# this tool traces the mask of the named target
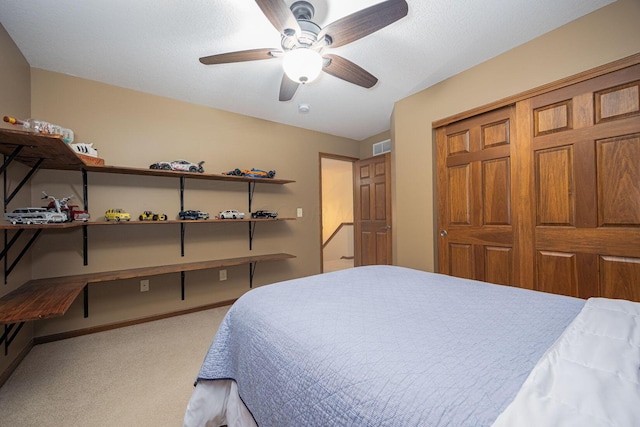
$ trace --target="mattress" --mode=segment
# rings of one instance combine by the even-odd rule
[[[197,386],[185,416],[185,425],[256,425],[261,426],[490,426],[512,401],[536,364],[555,342],[584,306],[585,300],[462,279],[393,266],[367,266],[283,282],[254,289],[243,296],[234,304],[223,321],[206,355],[197,378]],[[230,389],[229,383],[234,385],[233,393],[207,397],[206,390]],[[235,403],[232,417],[225,413],[228,396]]]

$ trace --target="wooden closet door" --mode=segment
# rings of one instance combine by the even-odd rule
[[[392,265],[391,194],[391,166],[390,153],[357,161],[354,170],[355,213],[354,218],[355,246],[354,266],[379,265]]]
[[[536,243],[523,248],[523,263],[533,264],[533,289],[581,297],[602,296],[640,301],[640,66],[636,65],[524,101],[517,109],[524,115],[520,135],[522,162],[531,165],[530,198],[532,230],[524,233],[534,233],[525,239]]]
[[[439,272],[455,276],[508,285],[514,284],[514,266],[512,210],[511,201],[511,152],[514,135],[514,107],[507,107],[467,119],[436,130],[437,162],[439,257]]]

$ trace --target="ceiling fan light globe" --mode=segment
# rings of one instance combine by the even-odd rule
[[[297,83],[306,84],[316,79],[321,74],[323,62],[322,57],[317,51],[306,48],[298,48],[285,53],[283,60],[283,68],[288,78]]]

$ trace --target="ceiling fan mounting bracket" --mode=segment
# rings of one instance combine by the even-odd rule
[[[294,16],[297,21],[304,20],[310,21],[314,17],[315,11],[314,7],[310,3],[306,1],[297,1],[290,5],[290,9]]]

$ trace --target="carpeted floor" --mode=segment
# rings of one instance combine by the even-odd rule
[[[0,425],[16,427],[31,426],[81,426],[86,427],[113,426],[180,426],[187,403],[193,390],[193,383],[211,341],[229,306],[65,340],[35,346],[13,374],[0,390]]]

